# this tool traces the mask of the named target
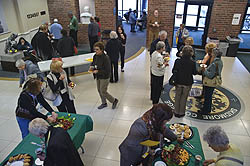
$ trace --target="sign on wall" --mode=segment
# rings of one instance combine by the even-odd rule
[[[241,14],[234,14],[233,17],[232,21],[232,25],[239,25]]]

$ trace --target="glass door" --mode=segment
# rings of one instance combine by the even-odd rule
[[[181,23],[185,24],[186,29],[188,29],[190,38],[191,37],[193,37],[194,41],[194,46],[199,47],[204,47],[206,40],[207,32],[208,30],[209,18],[211,14],[211,9],[210,9],[212,5],[211,2],[202,1],[198,2],[181,1],[177,0],[176,8],[175,21],[174,33],[173,40],[173,46],[177,47],[176,46],[176,43],[175,34],[180,26]]]
[[[250,5],[249,3],[246,9],[244,20],[242,23],[240,34],[237,36],[241,38],[241,42],[239,46],[239,49],[243,51],[249,51],[250,49]]]

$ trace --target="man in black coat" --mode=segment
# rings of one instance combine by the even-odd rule
[[[107,42],[105,50],[107,53],[110,59],[111,63],[111,72],[110,81],[111,83],[116,82],[114,83],[118,82],[118,67],[119,53],[122,46],[121,42],[118,38],[118,36],[116,32],[115,31],[111,31],[110,33],[110,37],[111,39]],[[113,78],[113,74],[114,76],[114,81]]]
[[[96,42],[98,42],[98,32],[100,32],[100,30],[99,26],[95,21],[94,17],[90,17],[90,24],[88,26],[88,35],[90,47],[91,52],[95,52],[94,51],[93,47]]]
[[[39,31],[35,34],[31,41],[31,44],[33,48],[34,48],[36,52],[38,57],[39,57],[43,60],[47,60],[52,59],[53,49],[51,42],[46,34],[47,34],[48,30],[46,26],[44,24],[39,27]]]
[[[168,41],[167,36],[167,32],[163,30],[159,32],[159,37],[151,43],[150,51],[150,55],[152,55],[152,54],[156,49],[156,45],[159,41],[163,41],[165,44],[165,49],[166,53],[170,54],[171,49],[169,44]]]
[[[68,132],[66,131],[62,128],[55,128],[49,125],[44,119],[40,118],[35,118],[37,119],[32,120],[29,125],[29,129],[30,133],[36,136],[41,138],[45,138],[46,155],[45,158],[44,162],[44,166],[82,166],[84,165],[77,150],[74,145]]]

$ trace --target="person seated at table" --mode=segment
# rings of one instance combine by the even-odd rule
[[[32,78],[27,81],[27,82],[24,89],[21,93],[18,99],[18,102],[17,107],[15,112],[17,121],[22,134],[22,138],[26,137],[29,133],[28,128],[30,121],[38,117],[46,120],[50,122],[54,122],[56,119],[57,115],[43,97],[41,93],[41,85],[42,85],[41,81],[37,78]],[[48,116],[41,113],[37,111],[36,107],[39,102],[47,111],[52,112],[52,116]]]
[[[76,113],[75,107],[74,105],[74,101],[73,101],[75,98],[71,90],[71,89],[75,87],[72,87],[74,84],[69,78],[66,73],[63,69],[63,62],[59,60],[52,60],[50,67],[50,72],[47,76],[47,78],[48,84],[51,89],[53,93],[59,93],[61,97],[62,100],[61,100],[59,105],[57,105],[57,108],[59,112],[65,112],[72,113]]]
[[[75,147],[71,138],[67,131],[60,127],[56,128],[50,126],[48,122],[41,118],[37,118],[33,120],[32,120],[29,125],[29,129],[30,133],[40,138],[45,138],[45,148],[46,154],[44,162],[44,166],[82,166],[84,165],[76,148]]]
[[[25,50],[29,51],[33,49],[30,43],[27,41],[22,37],[19,39],[19,41],[17,45],[17,50]]]
[[[150,54],[151,56],[156,49],[156,46],[159,41],[163,41],[165,44],[165,51],[169,56],[170,54],[171,49],[167,38],[167,32],[164,30],[163,30],[159,32],[159,37],[151,43],[150,50]]]
[[[230,143],[227,135],[223,129],[219,126],[215,126],[211,127],[204,133],[203,138],[208,144],[209,147],[212,148],[215,152],[219,152],[219,155],[214,159],[209,159],[204,161],[203,166],[207,166],[211,164],[215,163],[215,166],[243,166],[244,164],[244,159],[243,155],[240,150],[236,145]]]
[[[16,66],[19,70],[20,79],[19,83],[19,87],[21,88],[23,83],[25,82],[30,75],[37,75],[34,77],[40,78],[41,82],[42,81],[44,80],[43,76],[44,77],[43,73],[40,70],[38,66],[31,61],[29,60],[24,61],[23,59],[20,59],[16,61]]]
[[[173,116],[173,111],[168,105],[161,103],[158,104],[154,105],[150,110],[144,113],[142,117],[141,117],[135,121],[134,122],[131,127],[128,135],[119,147],[120,153],[120,166],[129,166],[133,165],[134,166],[142,164],[144,166],[148,165],[148,158],[145,159],[141,156],[150,150],[145,146],[141,145],[140,143],[146,140],[152,140],[157,141],[162,140],[164,136],[172,142],[177,140],[181,141],[167,126],[166,128],[166,124]]]

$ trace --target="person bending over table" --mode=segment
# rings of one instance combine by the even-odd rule
[[[73,101],[75,98],[71,90],[73,87],[74,89],[74,84],[69,78],[66,73],[63,69],[63,62],[60,60],[52,60],[50,67],[50,71],[51,71],[47,76],[47,78],[48,84],[51,89],[53,93],[59,93],[62,99],[59,105],[56,105],[59,112],[65,112],[72,113],[76,113],[76,110],[74,105],[74,101]]]
[[[214,159],[205,160],[203,164],[203,166],[207,166],[211,164],[215,163],[215,166],[243,166],[244,164],[244,159],[242,154],[240,150],[236,145],[229,143],[229,139],[227,135],[224,131],[220,126],[213,126],[208,129],[203,136],[204,141],[206,141],[211,148],[216,152],[219,152],[219,155]]]
[[[24,89],[21,93],[18,99],[18,102],[17,107],[15,112],[17,121],[22,134],[22,138],[26,137],[29,133],[28,128],[30,121],[37,117],[42,118],[50,122],[54,122],[56,120],[57,116],[57,115],[43,97],[41,93],[41,85],[42,85],[41,81],[37,78],[32,78],[25,84]],[[38,102],[48,111],[52,113],[52,116],[47,116],[37,111],[36,107],[38,103]]]
[[[154,105],[150,110],[144,113],[142,117],[141,117],[135,121],[134,122],[131,127],[128,135],[119,147],[120,153],[120,166],[132,166],[130,165],[136,166],[141,164],[144,166],[148,165],[149,161],[148,160],[148,156],[145,160],[142,156],[150,150],[145,146],[141,145],[140,143],[146,140],[152,140],[157,141],[162,140],[164,136],[165,137],[171,141],[173,142],[173,141],[177,140],[181,142],[183,141],[177,137],[167,126],[166,128],[166,124],[173,116],[173,111],[168,105],[161,103]]]
[[[74,145],[68,132],[62,128],[55,128],[49,125],[50,124],[43,119],[41,118],[37,118],[33,120],[32,120],[29,125],[29,129],[30,133],[42,139],[44,138],[45,140],[45,148],[46,154],[44,162],[44,166],[82,166],[84,165],[77,150]]]

